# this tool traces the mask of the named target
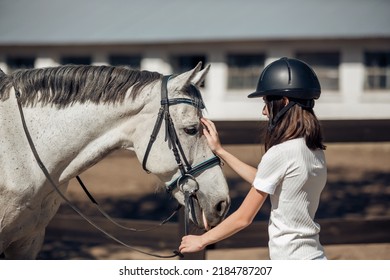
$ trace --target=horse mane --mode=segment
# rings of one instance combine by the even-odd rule
[[[4,100],[9,97],[4,95],[8,94],[9,90],[9,89],[11,86],[11,80],[0,68],[0,100]],[[5,98],[4,98],[4,96],[7,97]]]
[[[132,86],[131,98],[135,98],[139,94],[142,88],[156,80],[161,78],[161,74],[156,72],[144,71],[130,69],[126,67],[103,66],[75,65],[65,65],[56,67],[19,70],[7,76],[2,71],[0,74],[0,100],[6,100],[9,96],[9,89],[13,86],[20,91],[22,104],[33,105],[39,102],[43,104],[53,104],[60,107],[64,107],[77,102],[82,103],[89,101],[96,103],[112,103],[124,101],[126,91]]]

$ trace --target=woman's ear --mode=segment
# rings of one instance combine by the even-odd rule
[[[283,102],[284,106],[288,105],[289,103],[289,101],[288,97],[283,97]]]

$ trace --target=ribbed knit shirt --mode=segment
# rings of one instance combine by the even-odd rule
[[[325,157],[323,150],[311,150],[307,147],[304,138],[298,138],[281,143],[270,148],[264,155],[259,164],[257,173],[253,185],[256,189],[270,194],[270,198],[272,206],[268,230],[269,232],[269,250],[271,259],[318,259],[325,258],[324,252],[319,240],[320,226],[313,220],[319,204],[320,195],[326,183],[327,171]]]

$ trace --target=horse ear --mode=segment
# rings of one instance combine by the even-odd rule
[[[202,64],[200,61],[193,69],[183,73],[173,78],[171,83],[168,84],[170,89],[181,89],[193,82],[198,76],[198,74],[201,74],[205,69],[201,71],[200,71]],[[200,79],[201,77],[197,78]]]
[[[206,76],[209,71],[210,67],[210,64],[208,64],[204,69],[196,73],[195,77],[193,78],[191,82],[195,85],[199,87],[205,79]]]

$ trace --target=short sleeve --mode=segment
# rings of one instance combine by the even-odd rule
[[[275,193],[276,188],[282,181],[286,173],[287,167],[287,163],[283,154],[276,146],[274,146],[264,154],[259,164],[255,179],[253,185],[256,189],[272,195]]]

